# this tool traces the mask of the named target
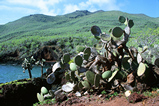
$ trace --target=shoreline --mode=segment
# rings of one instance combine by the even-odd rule
[[[0,78],[0,83],[4,83],[9,82],[16,80],[22,79],[29,78],[29,75],[27,69],[24,74],[23,71],[24,70],[21,66],[20,64],[0,64],[0,73],[1,71]],[[31,71],[32,73],[33,78],[40,77],[41,75],[41,68],[42,67],[38,66],[35,65]],[[45,69],[49,68],[48,66],[44,66],[43,69],[45,73]]]

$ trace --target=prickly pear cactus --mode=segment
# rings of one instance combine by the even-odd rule
[[[100,79],[101,79],[99,74],[95,74],[94,83],[95,87],[99,87],[100,83]]]
[[[71,71],[76,71],[77,69],[77,65],[75,63],[71,63],[70,66]]]
[[[81,66],[83,62],[82,56],[78,55],[77,55],[74,60],[75,64],[79,66]]]
[[[121,37],[124,32],[120,27],[116,27],[112,29],[112,35],[117,38]]]
[[[48,92],[48,90],[44,87],[41,88],[41,93],[43,94],[47,94]]]
[[[143,75],[146,70],[146,65],[145,64],[141,62],[138,67],[137,74],[139,76]]]
[[[90,89],[90,85],[88,81],[87,80],[83,80],[85,81],[82,81],[82,85],[83,85],[85,89]]]
[[[66,64],[67,63],[70,61],[70,56],[67,52],[65,55],[64,53],[63,60]]]
[[[104,79],[107,79],[111,77],[112,75],[112,71],[105,71],[102,75],[103,80]]]
[[[100,27],[95,25],[91,27],[91,32],[95,38],[95,39],[99,40],[99,43],[95,44],[94,43],[94,47],[82,46],[78,45],[76,48],[77,56],[75,53],[73,58],[69,53],[65,53],[62,57],[60,61],[61,65],[60,69],[66,70],[65,71],[65,77],[67,81],[71,82],[72,86],[73,84],[75,88],[70,90],[77,91],[87,90],[94,89],[102,89],[105,87],[109,87],[104,89],[121,89],[117,87],[123,87],[123,89],[131,88],[131,90],[136,86],[136,83],[131,85],[135,85],[135,86],[131,87],[131,86],[123,85],[126,83],[130,84],[133,82],[137,83],[137,81],[142,81],[143,74],[147,76],[149,74],[145,74],[149,68],[148,64],[146,64],[146,62],[143,57],[143,54],[148,50],[147,46],[143,47],[139,47],[138,50],[135,48],[131,48],[127,47],[127,44],[129,40],[129,37],[131,33],[131,28],[133,28],[134,24],[133,20],[131,19],[125,18],[124,16],[120,16],[118,19],[120,23],[124,24],[127,26],[123,29],[117,26],[109,30],[109,34],[107,34],[100,29]],[[153,62],[157,64],[159,62],[154,59]],[[137,77],[138,78],[137,80],[133,79]],[[130,75],[133,78],[129,78]],[[153,75],[150,76],[153,77]],[[61,70],[56,70],[59,71]]]
[[[41,94],[37,93],[37,97],[39,101],[40,102],[44,101],[44,97],[42,93]]]
[[[93,85],[94,85],[95,74],[93,72],[89,71],[86,72],[86,77],[89,83]]]

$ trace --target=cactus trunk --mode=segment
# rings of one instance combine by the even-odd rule
[[[43,77],[43,66],[41,66],[41,77]]]
[[[31,70],[29,68],[28,70],[30,79],[31,78],[32,78]]]

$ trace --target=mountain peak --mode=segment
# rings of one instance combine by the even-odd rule
[[[92,13],[87,10],[76,10],[75,12],[83,13],[88,14],[89,14]]]
[[[93,14],[87,10],[77,10],[71,13],[66,14],[65,16],[71,18],[83,17],[82,16]]]
[[[104,12],[106,11],[103,10],[98,10],[92,13]]]
[[[54,21],[54,16],[50,16],[42,14],[31,14],[31,15],[24,17],[20,18],[23,20],[33,21],[36,22],[34,21],[41,22],[50,22]]]

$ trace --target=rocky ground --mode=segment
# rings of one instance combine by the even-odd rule
[[[114,106],[159,106],[159,92],[157,95],[157,92],[152,92],[156,95],[155,96],[149,97],[143,96],[142,94],[142,98],[140,94],[140,98],[137,99],[137,95],[136,98],[137,102],[136,100],[133,104],[133,102],[129,102],[129,99],[124,96],[123,94],[119,94],[118,96],[113,96],[108,99],[105,99],[105,97],[100,97],[96,95],[90,95],[79,97],[74,96],[67,100],[61,103],[57,103],[51,106],[111,106],[109,105]],[[42,105],[45,106],[50,106],[50,104],[44,104],[46,105]],[[134,94],[136,94],[135,92]],[[139,95],[138,96],[139,98]]]

